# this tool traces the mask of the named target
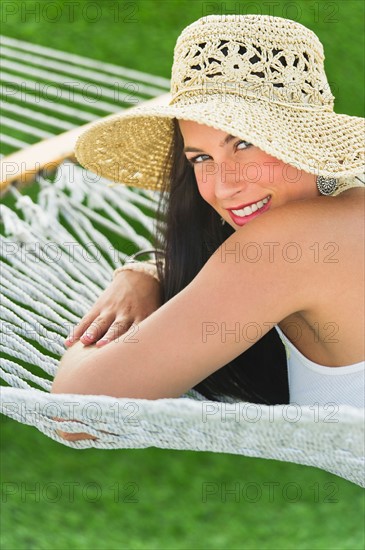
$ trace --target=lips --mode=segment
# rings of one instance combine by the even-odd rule
[[[269,195],[261,200],[237,207],[233,209],[227,209],[234,223],[241,226],[269,209],[270,205],[271,195]]]

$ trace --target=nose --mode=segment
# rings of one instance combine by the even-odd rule
[[[225,200],[229,201],[238,194],[244,192],[247,186],[247,183],[243,177],[240,163],[226,157],[222,162],[218,163],[217,167],[217,171],[215,175],[215,194],[217,199],[221,201]]]

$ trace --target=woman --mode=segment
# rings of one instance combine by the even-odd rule
[[[88,347],[78,341],[64,354],[51,391],[58,393],[98,394],[151,399],[177,396],[220,373],[211,394],[224,393],[261,402],[282,402],[285,384],[282,349],[277,345],[276,331],[287,349],[290,401],[303,405],[332,402],[364,407],[364,356],[363,273],[363,186],[357,175],[364,171],[363,122],[360,118],[336,114],[324,71],[322,46],[315,34],[298,23],[273,16],[206,16],[185,29],[176,43],[172,76],[172,98],[169,105],[139,107],[94,124],[79,140],[76,151],[80,164],[118,182],[169,191],[166,239],[160,238],[159,245],[165,252],[165,271],[159,270],[163,293],[151,275],[124,269],[116,277],[121,287],[138,284],[139,299],[143,303],[153,287],[152,297],[144,310],[124,316],[125,321],[136,320],[130,331],[106,346]],[[97,307],[83,320],[82,331],[93,320],[99,330],[109,336],[119,305],[99,317],[94,314],[111,301],[115,286],[104,293]],[[271,355],[271,368],[256,374],[261,361],[255,361],[256,353],[267,359],[267,349]],[[241,359],[254,349],[246,387]],[[279,385],[270,390],[280,371]]]

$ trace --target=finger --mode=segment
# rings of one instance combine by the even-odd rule
[[[125,319],[120,319],[116,321],[111,325],[109,329],[104,335],[101,339],[96,342],[96,346],[101,346],[105,345],[110,342],[118,339],[122,335],[127,332],[133,323],[133,319],[123,318]]]
[[[111,324],[113,319],[111,317],[107,317],[103,316],[104,317],[99,317],[93,321],[87,329],[80,338],[80,341],[86,345],[94,342],[102,337],[107,331]]]
[[[96,319],[98,314],[95,314],[94,312],[90,312],[85,316],[73,327],[71,329],[65,341],[65,345],[71,345],[82,336],[82,335],[88,328],[92,322]]]

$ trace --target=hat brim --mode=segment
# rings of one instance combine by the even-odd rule
[[[193,121],[219,129],[253,144],[268,154],[301,170],[329,177],[347,177],[363,172],[365,163],[364,134],[364,119],[320,109],[291,107],[260,100],[243,100],[232,95],[220,96],[211,95],[199,101],[195,98],[171,105],[143,105],[96,122],[78,138],[75,150],[76,158],[82,166],[114,182],[148,189],[161,190],[164,175],[169,169],[169,151],[173,140],[173,118]]]

